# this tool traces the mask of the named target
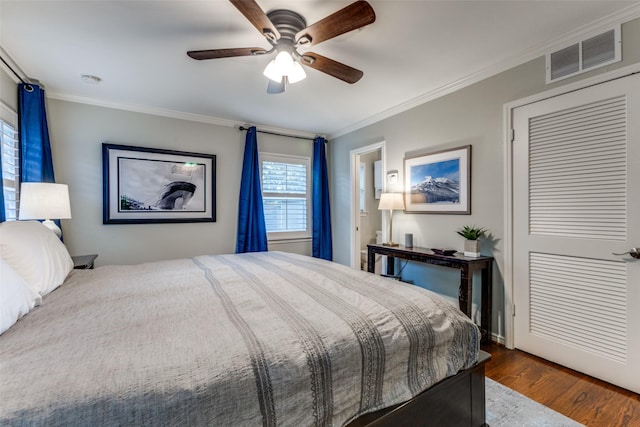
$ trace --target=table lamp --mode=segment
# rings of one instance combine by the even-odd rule
[[[392,235],[392,226],[393,210],[404,210],[404,198],[402,193],[382,193],[380,199],[378,209],[381,210],[390,210],[388,242],[382,244],[385,246],[389,246],[394,247],[400,244],[393,242]]]
[[[67,185],[63,184],[35,182],[26,182],[21,184],[20,191],[19,220],[39,220],[44,219],[43,224],[50,229],[59,237],[61,237],[61,229],[50,219],[70,219],[71,217],[69,193]]]

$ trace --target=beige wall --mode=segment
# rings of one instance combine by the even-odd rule
[[[467,223],[489,228],[490,237],[482,242],[482,254],[495,256],[493,316],[494,333],[502,336],[504,328],[503,312],[504,216],[504,135],[503,108],[506,103],[617,68],[640,62],[640,18],[622,25],[623,61],[552,85],[545,84],[545,58],[541,57],[460,90],[330,141],[333,222],[334,260],[350,265],[349,235],[350,186],[349,151],[383,140],[386,141],[386,169],[400,171],[399,183],[403,182],[403,157],[424,152],[472,144],[472,215],[446,215],[394,213],[394,235],[402,236],[406,233],[414,233],[414,246],[463,249],[463,239],[454,231]],[[419,285],[444,294],[455,300],[458,286],[457,272],[441,268],[427,267],[413,264],[403,270],[403,276]],[[397,188],[387,187],[386,191],[403,191],[400,183]]]
[[[47,111],[56,181],[69,185],[73,219],[62,221],[65,243],[72,255],[99,253],[96,265],[127,264],[208,254],[233,253],[235,249],[238,198],[245,134],[236,128],[157,116],[47,98]],[[106,225],[102,225],[102,169],[101,146],[102,142],[214,154],[217,158],[217,221],[213,223]],[[312,156],[312,142],[303,140],[278,137],[260,133],[258,137],[260,151],[265,151]],[[307,241],[270,243],[270,249],[311,254],[311,242]]]

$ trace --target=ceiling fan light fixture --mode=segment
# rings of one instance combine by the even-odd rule
[[[286,51],[280,51],[274,60],[276,66],[279,72],[283,75],[289,75],[292,70],[294,65],[294,61],[290,53]]]
[[[293,66],[291,72],[287,75],[289,84],[290,83],[295,83],[300,81],[306,78],[306,74],[303,68],[298,61],[294,61]]]
[[[295,61],[288,51],[280,51],[274,60],[270,61],[263,72],[264,75],[275,82],[281,82],[282,78],[286,76],[289,83],[295,83],[306,78],[306,74],[299,62]]]
[[[268,64],[264,70],[263,74],[271,80],[275,82],[279,82],[282,80],[283,74],[280,72],[275,63],[275,60],[271,60]]]

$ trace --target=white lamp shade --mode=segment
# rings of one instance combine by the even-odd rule
[[[32,182],[33,183],[22,183],[20,189],[19,220],[46,219],[71,219],[70,201],[69,197],[68,186],[64,184]]]
[[[380,199],[378,209],[381,210],[404,210],[404,198],[402,193],[382,193]]]
[[[275,60],[271,60],[268,64],[263,73],[265,76],[274,81],[280,83],[282,80],[283,75],[282,74],[278,69],[275,63]]]
[[[296,61],[293,65],[292,69],[288,76],[288,82],[293,84],[294,83],[298,82],[306,78],[306,74],[303,68],[300,64],[300,63]]]
[[[293,67],[294,61],[290,53],[286,51],[280,51],[276,56],[275,60],[275,65],[279,71],[283,75],[289,75]]]

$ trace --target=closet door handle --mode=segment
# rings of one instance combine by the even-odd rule
[[[627,254],[636,259],[640,259],[640,249],[636,248],[632,248],[630,251],[622,253],[611,253],[614,255],[618,256],[622,256],[627,255]]]

